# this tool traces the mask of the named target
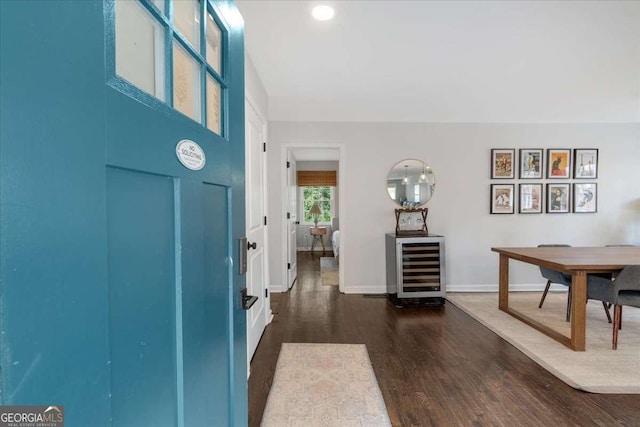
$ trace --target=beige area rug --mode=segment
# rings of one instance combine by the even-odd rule
[[[339,282],[338,279],[338,263],[335,257],[321,257],[320,260],[321,277],[321,281],[322,285],[333,286],[337,286]]]
[[[329,427],[348,426],[365,426],[370,427],[391,425],[386,409],[365,345],[361,344],[301,344],[283,343],[280,351],[273,382],[268,398],[261,426],[270,427],[301,426],[308,427],[325,426]]]
[[[607,321],[602,303],[598,301],[589,301],[587,305],[586,352],[576,352],[498,309],[498,293],[448,293],[447,299],[524,353],[561,380],[575,388],[595,393],[617,393],[640,394],[640,309],[629,307],[623,307],[622,329],[619,333],[617,350],[611,350],[612,326]],[[542,292],[512,292],[509,296],[509,306],[569,336],[570,332],[569,323],[565,321],[567,293],[549,293],[542,308],[537,308]]]

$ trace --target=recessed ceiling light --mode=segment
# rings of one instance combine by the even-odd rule
[[[323,21],[329,20],[333,18],[334,16],[334,10],[330,6],[324,5],[320,5],[313,8],[312,13],[313,17],[318,20]]]

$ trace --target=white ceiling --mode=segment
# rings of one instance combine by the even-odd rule
[[[264,0],[248,1],[238,0],[237,4],[245,20],[247,50],[269,96],[269,120],[318,121],[508,122],[640,122],[640,1],[340,1]],[[310,16],[311,7],[320,3],[331,4],[337,13],[332,21],[318,22]]]

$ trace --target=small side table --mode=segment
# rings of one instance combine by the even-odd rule
[[[327,228],[325,227],[314,227],[310,228],[310,234],[311,234],[313,238],[311,248],[311,252],[313,252],[315,246],[318,241],[321,243],[323,250],[323,255],[325,252],[325,248],[323,238],[323,236],[327,234]]]

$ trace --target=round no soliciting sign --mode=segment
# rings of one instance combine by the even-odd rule
[[[198,144],[190,140],[185,139],[179,142],[176,147],[176,154],[179,161],[187,168],[191,170],[199,170],[203,168],[206,162],[206,158],[204,152]]]

